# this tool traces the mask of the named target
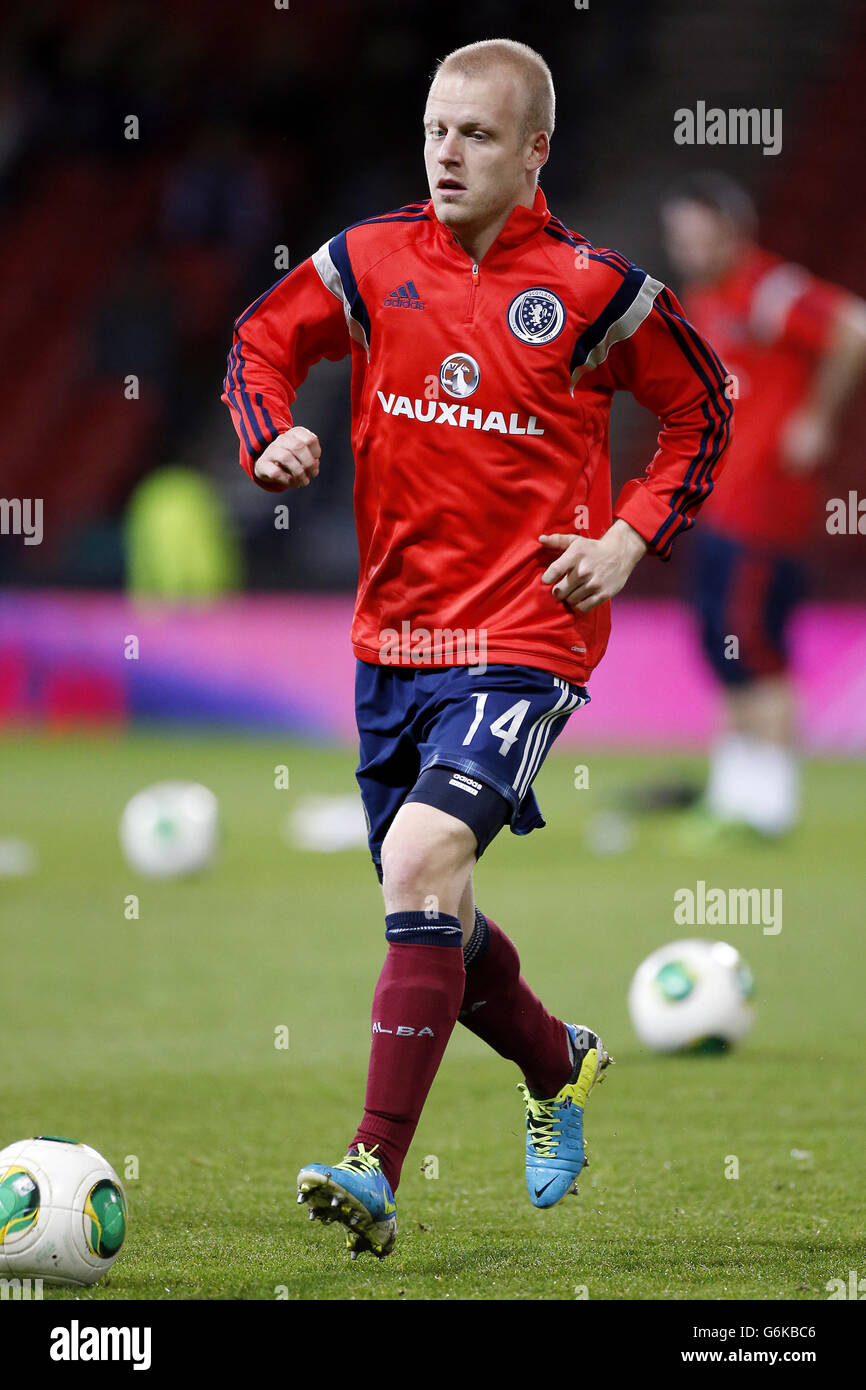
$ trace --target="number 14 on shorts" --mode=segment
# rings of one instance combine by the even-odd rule
[[[501,715],[489,724],[490,734],[502,739],[499,750],[500,755],[505,756],[517,740],[519,730],[531,705],[529,700],[523,699],[514,703]],[[484,716],[489,692],[477,692],[475,696],[476,706],[474,717],[463,740],[463,746],[469,746]]]

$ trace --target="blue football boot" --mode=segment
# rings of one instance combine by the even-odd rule
[[[362,1252],[369,1251],[381,1259],[392,1252],[397,1233],[395,1197],[373,1149],[368,1151],[363,1144],[359,1144],[357,1154],[351,1152],[340,1162],[334,1165],[311,1164],[301,1169],[298,1175],[298,1203],[309,1203],[310,1220],[337,1221],[346,1226],[348,1250],[353,1261]]]
[[[536,1207],[547,1208],[556,1204],[568,1193],[578,1194],[577,1178],[588,1161],[584,1154],[583,1112],[589,1094],[596,1081],[603,1079],[604,1070],[612,1061],[597,1034],[585,1027],[566,1023],[575,1057],[574,1069],[569,1080],[553,1098],[546,1099],[533,1095],[525,1085],[520,1085],[526,1104],[526,1181],[530,1199]]]

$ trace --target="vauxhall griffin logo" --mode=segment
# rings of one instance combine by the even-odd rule
[[[468,397],[477,389],[480,381],[480,369],[474,358],[465,353],[460,352],[447,357],[440,366],[439,379],[442,386],[451,396],[459,398]]]
[[[512,300],[508,310],[507,319],[512,333],[522,342],[533,345],[544,345],[556,338],[563,329],[565,322],[565,309],[560,299],[552,292],[544,288],[537,287],[523,291]]]

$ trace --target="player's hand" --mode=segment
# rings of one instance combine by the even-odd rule
[[[541,535],[538,539],[546,546],[563,552],[549,566],[542,577],[542,582],[553,586],[551,591],[554,598],[581,612],[588,612],[610,599],[623,588],[635,566],[648,548],[645,541],[625,522],[617,520],[599,540],[581,536],[561,534]]]
[[[289,489],[305,487],[318,475],[321,452],[321,445],[316,435],[305,427],[294,426],[271,442],[257,460],[254,469],[256,478]]]
[[[833,443],[832,431],[826,419],[819,413],[807,410],[796,413],[789,418],[783,430],[780,445],[782,463],[788,472],[796,474],[808,473],[825,461],[831,450]]]

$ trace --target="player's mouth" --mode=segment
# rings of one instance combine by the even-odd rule
[[[449,194],[459,194],[467,191],[465,187],[455,179],[444,177],[439,180],[437,184],[437,192]]]

